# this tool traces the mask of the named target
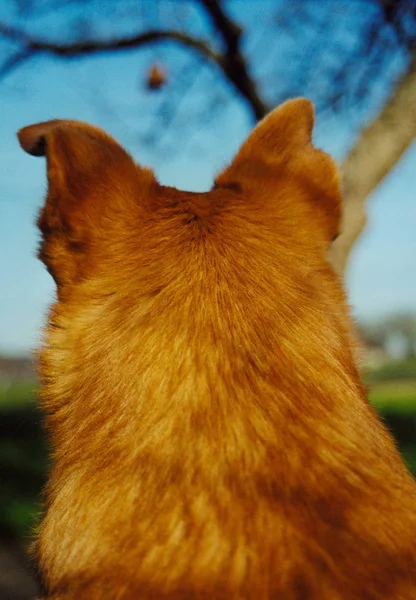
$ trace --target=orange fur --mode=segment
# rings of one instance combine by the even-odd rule
[[[54,121],[25,128],[18,133],[21,145],[29,153],[47,156],[49,192],[38,222],[43,236],[40,255],[57,282],[58,300],[52,307],[39,362],[43,386],[42,403],[52,444],[53,466],[46,492],[46,507],[36,549],[48,600],[116,600],[162,598],[321,600],[414,600],[416,596],[416,486],[403,463],[391,437],[368,402],[354,362],[350,320],[342,286],[326,260],[326,249],[339,230],[341,202],[337,169],[330,157],[312,146],[313,109],[309,102],[300,98],[280,106],[256,127],[229,168],[218,177],[212,191],[198,195],[160,186],[150,171],[140,168],[116,142],[97,128],[75,122]]]

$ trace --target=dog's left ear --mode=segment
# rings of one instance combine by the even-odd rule
[[[54,120],[25,127],[18,132],[19,143],[25,151],[34,156],[45,156],[47,161],[48,191],[46,201],[38,220],[43,239],[40,255],[57,281],[63,281],[63,274],[80,262],[79,255],[86,252],[101,235],[111,237],[111,228],[122,227],[122,219],[128,221],[131,211],[137,203],[139,194],[151,177],[148,171],[137,166],[128,153],[112,138],[100,129],[81,122],[65,120]],[[57,256],[66,257],[57,264]]]
[[[115,182],[120,189],[120,182],[124,182],[127,187],[131,187],[137,179],[137,168],[132,158],[118,143],[101,129],[78,121],[62,120],[53,120],[25,127],[18,132],[18,139],[23,150],[34,156],[45,156],[47,160],[48,190],[48,197],[54,197],[57,202],[65,197],[65,202],[59,202],[62,215],[69,214],[88,196],[90,202],[95,195],[102,196],[105,186]]]
[[[264,190],[269,191],[271,196],[278,195],[282,180],[289,177],[300,185],[309,197],[325,220],[328,242],[335,237],[339,231],[341,216],[341,198],[338,168],[329,155],[315,148],[312,143],[312,135],[314,123],[314,106],[308,99],[298,98],[286,102],[275,109],[258,124],[243,144],[230,166],[218,176],[215,183],[216,187],[222,187],[252,191]]]

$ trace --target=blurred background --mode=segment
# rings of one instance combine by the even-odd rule
[[[0,334],[0,600],[31,599],[37,590],[24,555],[40,509],[40,493],[47,471],[47,446],[36,402],[37,387],[32,357],[54,293],[53,282],[36,256],[38,237],[34,222],[45,192],[45,162],[23,154],[14,135],[21,126],[53,118],[83,119],[106,129],[131,152],[138,162],[153,167],[161,183],[195,191],[208,190],[216,173],[228,163],[254,124],[279,102],[301,95],[313,99],[316,109],[315,144],[333,154],[343,169],[345,231],[333,249],[338,270],[345,273],[350,302],[364,350],[363,375],[369,386],[371,400],[395,435],[408,466],[416,473],[416,149],[414,142],[416,130],[416,0],[3,0],[0,4],[0,234],[1,243]]]

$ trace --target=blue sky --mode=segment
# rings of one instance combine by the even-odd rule
[[[227,128],[213,122],[208,131],[201,131],[195,126],[194,145],[199,150],[181,152],[186,137],[177,136],[177,152],[168,158],[159,156],[140,143],[137,133],[147,122],[146,108],[153,99],[137,89],[137,79],[138,57],[126,53],[111,57],[95,57],[84,61],[60,62],[49,59],[37,59],[19,69],[0,84],[0,230],[1,250],[0,273],[0,353],[12,354],[27,353],[37,345],[48,305],[54,294],[54,285],[42,264],[36,259],[37,233],[34,223],[46,189],[44,160],[31,157],[23,153],[18,145],[15,134],[21,126],[52,118],[70,118],[88,121],[105,128],[130,150],[138,162],[152,166],[162,183],[192,190],[203,190],[209,188],[215,173],[229,161],[252,127],[248,114],[243,105],[237,102],[227,114]],[[369,200],[369,221],[367,229],[355,248],[347,278],[350,300],[356,315],[364,319],[375,319],[385,314],[401,310],[415,310],[416,304],[416,148],[414,144]],[[318,145],[331,152],[340,160],[353,141],[348,123],[334,121],[317,124],[315,138]],[[122,115],[124,110],[130,117],[124,120],[105,108],[100,94],[109,99]],[[140,114],[140,118],[132,118],[133,110]],[[148,57],[144,53],[141,59],[145,65]]]

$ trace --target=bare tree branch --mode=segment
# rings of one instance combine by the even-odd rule
[[[0,67],[0,79],[4,77],[9,73],[26,61],[32,56],[32,53],[25,50],[21,50],[10,56]]]
[[[241,50],[241,38],[242,32],[241,28],[237,25],[225,14],[220,0],[201,0],[212,20],[215,27],[220,34],[225,45],[225,53],[222,55],[220,64],[228,80],[234,85],[237,90],[248,102],[257,120],[261,119],[269,112],[270,108],[261,98],[258,92],[254,79],[250,76],[248,72],[245,58]]]
[[[19,60],[8,60],[0,69],[0,76],[9,72],[34,54],[43,53],[50,54],[63,58],[74,58],[88,55],[135,49],[143,46],[167,41],[171,41],[194,50],[206,59],[213,61],[220,67],[226,77],[247,101],[256,120],[265,116],[270,109],[262,100],[257,90],[254,80],[248,73],[245,59],[240,49],[241,29],[226,16],[218,0],[200,0],[212,18],[215,25],[224,41],[226,49],[224,53],[217,53],[206,41],[198,39],[178,30],[150,30],[134,36],[107,40],[87,40],[71,43],[57,43],[46,40],[31,37],[22,31],[0,22],[0,35],[20,44]]]
[[[205,41],[198,39],[176,30],[150,30],[134,36],[107,40],[88,40],[66,44],[62,44],[31,37],[19,30],[0,22],[0,35],[19,43],[21,47],[21,54],[28,56],[38,53],[44,53],[66,58],[74,58],[87,55],[127,50],[165,41],[172,41],[196,51],[205,58],[214,61],[222,67],[222,56],[214,51]]]
[[[344,274],[350,253],[367,220],[365,208],[365,204],[369,195],[396,164],[416,137],[416,52],[413,52],[413,57],[408,69],[393,90],[389,100],[375,120],[363,130],[356,144],[342,166],[344,197],[343,231],[332,246],[330,259],[335,269],[340,275]]]

